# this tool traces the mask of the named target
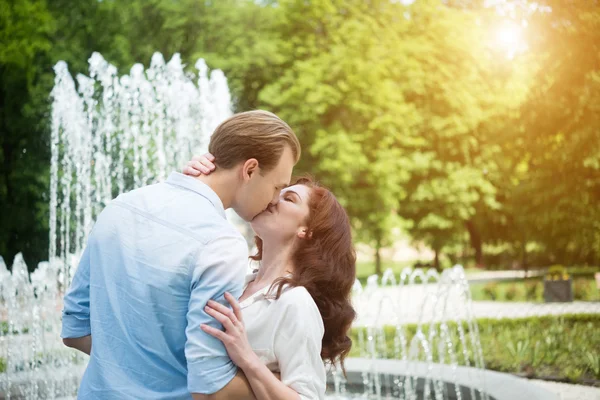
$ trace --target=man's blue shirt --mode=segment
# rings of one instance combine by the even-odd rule
[[[191,399],[190,393],[213,393],[224,387],[234,376],[237,370],[221,342],[201,330],[200,325],[206,323],[221,328],[204,310],[207,300],[213,299],[223,302],[223,294],[228,291],[238,298],[241,294],[247,265],[247,245],[240,233],[226,220],[222,202],[208,186],[193,178],[173,172],[166,182],[148,186],[119,196],[101,212],[90,235],[70,288],[64,298],[62,338],[73,338],[92,335],[92,353],[79,390],[79,399]]]

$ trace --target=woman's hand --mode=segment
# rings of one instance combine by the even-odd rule
[[[211,153],[207,153],[201,156],[193,156],[192,160],[187,163],[187,164],[183,169],[183,173],[187,175],[193,176],[208,175],[216,169],[214,163],[215,157]]]
[[[229,356],[236,365],[243,370],[254,367],[260,360],[251,347],[248,340],[243,321],[241,309],[236,299],[229,293],[225,293],[225,297],[234,310],[232,310],[214,301],[210,300],[205,308],[206,312],[221,323],[225,327],[225,332],[202,323],[201,327],[204,331],[222,341],[225,346]]]

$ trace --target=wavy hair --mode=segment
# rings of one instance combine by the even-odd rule
[[[308,234],[306,239],[298,240],[292,254],[294,272],[292,276],[278,278],[270,287],[276,290],[276,298],[280,297],[285,286],[297,287],[302,286],[309,292],[319,309],[324,325],[324,333],[322,344],[321,359],[334,364],[339,363],[345,374],[344,361],[353,344],[348,334],[356,314],[350,299],[352,287],[356,278],[356,254],[352,243],[351,228],[346,211],[331,192],[308,178],[301,178],[294,183],[305,185],[311,189],[309,200],[309,214],[306,221]],[[256,261],[262,260],[262,239],[255,237],[258,253],[250,258]]]

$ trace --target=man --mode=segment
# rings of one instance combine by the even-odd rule
[[[204,309],[209,299],[223,302],[224,292],[240,297],[247,266],[248,249],[244,238],[226,221],[224,210],[231,207],[248,222],[278,200],[281,189],[289,184],[293,167],[300,157],[300,145],[291,128],[275,115],[264,111],[252,111],[235,115],[221,124],[212,135],[209,150],[216,158],[217,172],[195,178],[173,172],[165,182],[134,190],[113,200],[98,217],[70,288],[64,298],[62,338],[66,345],[90,354],[90,360],[79,389],[80,399],[205,399],[218,392],[220,399],[251,393],[247,383],[229,358],[222,344],[201,330],[201,324],[217,325]]]

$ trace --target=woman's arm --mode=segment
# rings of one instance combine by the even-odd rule
[[[224,388],[217,392],[212,394],[206,394],[192,393],[192,400],[227,400],[231,399],[240,400],[257,400],[248,381],[241,370],[238,370],[235,376]]]
[[[76,349],[90,356],[92,344],[92,337],[93,336],[89,335],[81,337],[77,338],[63,338],[63,343],[68,347]]]
[[[206,308],[206,312],[222,323],[225,328],[225,332],[203,324],[201,328],[223,342],[231,359],[245,374],[257,400],[300,400],[298,393],[281,382],[261,361],[252,349],[248,341],[243,322],[241,310],[237,301],[231,294],[226,293],[225,297],[232,307],[234,311],[216,302],[210,301]]]

